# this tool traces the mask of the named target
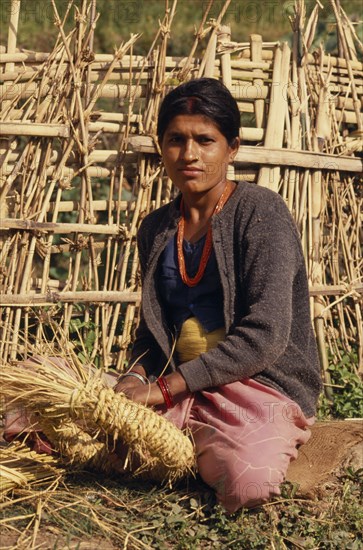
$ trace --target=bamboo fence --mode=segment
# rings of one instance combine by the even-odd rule
[[[137,35],[132,36],[111,54],[98,54],[93,51],[93,37],[98,18],[96,0],[71,1],[61,21],[54,0],[50,0],[59,34],[50,53],[25,51],[16,47],[21,0],[13,0],[7,45],[0,49],[1,97],[0,151],[1,166],[0,217],[0,361],[8,361],[27,354],[27,342],[40,343],[54,322],[70,341],[82,333],[91,360],[99,359],[106,368],[112,364],[123,370],[138,317],[140,290],[136,236],[139,224],[147,213],[172,199],[175,192],[161,165],[155,133],[158,108],[165,93],[184,80],[203,75],[218,78],[227,85],[238,102],[242,123],[242,145],[228,176],[236,180],[249,180],[282,194],[300,231],[309,279],[312,313],[327,388],[328,348],[335,358],[357,346],[358,356],[357,372],[363,372],[363,338],[361,302],[363,288],[361,244],[362,198],[362,101],[363,83],[362,44],[337,0],[330,0],[335,14],[340,57],[328,56],[322,47],[311,52],[319,15],[318,3],[307,19],[303,0],[297,0],[291,21],[293,33],[292,48],[285,42],[265,43],[260,35],[251,35],[246,43],[233,42],[229,26],[223,25],[223,16],[231,1],[227,0],[217,20],[207,20],[213,1],[207,4],[190,55],[182,59],[167,55],[177,0],[166,4],[165,14],[147,56],[136,55]],[[65,21],[76,14],[72,31],[65,34]]]

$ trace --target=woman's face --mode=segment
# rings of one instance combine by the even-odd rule
[[[161,145],[162,156],[166,172],[173,182],[183,194],[203,193],[219,186],[223,189],[228,166],[233,160],[238,150],[239,139],[235,139],[235,144],[231,147],[224,136],[211,119],[202,115],[178,115],[171,120],[165,132]]]

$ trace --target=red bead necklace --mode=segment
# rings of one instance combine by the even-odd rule
[[[185,284],[190,287],[194,287],[199,283],[203,276],[212,250],[212,230],[210,220],[209,222],[208,229],[198,270],[194,277],[189,277],[186,270],[183,248],[184,233],[185,227],[184,203],[182,198],[180,206],[181,212],[181,217],[178,223],[177,238],[177,252],[180,276]],[[227,181],[225,187],[216,205],[212,215],[216,214],[221,211],[224,205],[231,194],[231,190]]]

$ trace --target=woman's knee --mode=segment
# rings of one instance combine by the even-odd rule
[[[247,471],[237,476],[233,476],[228,479],[228,474],[222,483],[217,484],[216,489],[216,495],[219,503],[229,512],[234,512],[242,507],[251,508],[265,503],[281,494],[280,486],[284,479],[283,473],[276,471],[273,476],[269,471],[263,472]]]
[[[209,447],[209,452],[199,457],[198,464],[199,473],[203,480],[215,490],[218,501],[230,514],[242,507],[254,507],[266,502],[280,495],[280,485],[284,480],[288,463],[288,461],[284,461],[283,467],[266,465],[267,466],[259,467],[254,466],[253,461],[236,456],[233,458],[233,450],[224,456],[220,453],[214,455]],[[274,461],[271,458],[271,465]]]

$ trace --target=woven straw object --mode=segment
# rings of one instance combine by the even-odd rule
[[[76,468],[83,468],[110,473],[120,472],[124,469],[122,461],[118,458],[116,454],[110,451],[106,442],[97,439],[96,435],[91,435],[70,419],[63,418],[59,421],[52,419],[43,416],[40,421],[41,429],[51,443],[53,448],[59,453],[61,462]]]
[[[41,427],[59,452],[66,457],[68,462],[86,464],[89,460],[94,464],[104,464],[100,469],[106,470],[110,466],[105,466],[105,439],[108,451],[111,440],[113,451],[117,442],[126,445],[129,450],[128,457],[131,461],[135,473],[147,472],[154,479],[171,481],[184,476],[194,468],[195,460],[193,444],[185,434],[162,416],[146,406],[133,402],[121,393],[116,393],[106,385],[99,373],[86,372],[75,363],[69,362],[66,369],[60,367],[56,360],[36,358],[37,360],[24,361],[17,366],[4,365],[0,374],[1,390],[5,399],[25,408],[35,414]],[[94,435],[98,429],[99,434],[96,441]],[[76,428],[75,421],[83,428]]]

